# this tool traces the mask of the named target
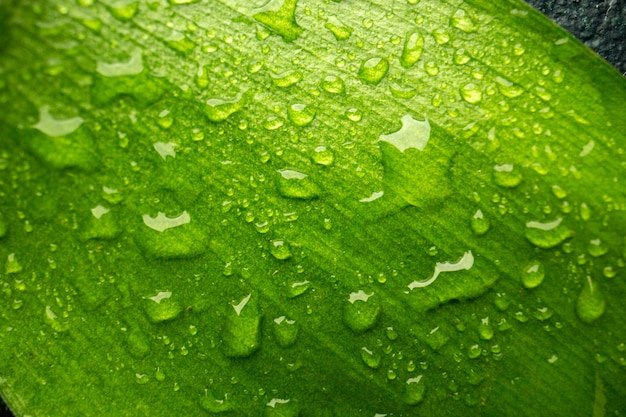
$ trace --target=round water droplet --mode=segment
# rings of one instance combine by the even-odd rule
[[[197,223],[193,222],[190,215],[185,211],[178,216],[170,217],[160,211],[155,218],[148,214],[143,215],[143,226],[138,229],[134,237],[135,242],[146,255],[151,257],[168,259],[193,257],[199,255],[205,251],[207,242],[207,238],[204,231]]]
[[[514,98],[519,96],[525,91],[522,87],[504,78],[498,76],[496,78],[496,82],[498,90],[505,96],[509,98]]]
[[[308,175],[298,171],[286,169],[278,170],[277,181],[278,190],[284,197],[300,199],[310,199],[317,198],[321,192],[318,186],[311,179]]]
[[[136,373],[135,376],[135,380],[138,384],[143,385],[147,384],[149,382],[149,378],[148,376],[144,374]]]
[[[454,63],[458,65],[464,65],[469,62],[471,58],[470,57],[467,53],[467,52],[464,48],[460,48],[456,50],[455,50],[453,58]]]
[[[393,96],[397,98],[408,99],[412,99],[417,94],[417,90],[412,87],[408,87],[394,83],[390,85],[390,90]]]
[[[367,60],[362,63],[358,73],[359,78],[363,81],[370,84],[377,85],[384,78],[387,73],[389,69],[389,63],[386,59],[378,57],[374,57]]]
[[[270,252],[276,259],[281,260],[286,260],[291,258],[292,254],[290,250],[289,244],[283,240],[273,240],[270,244]]]
[[[468,357],[471,359],[475,359],[481,356],[482,352],[482,350],[480,346],[476,344],[474,345],[472,345],[468,350]]]
[[[334,153],[330,149],[325,146],[319,146],[314,149],[311,157],[314,163],[321,165],[328,166],[332,165],[334,160]]]
[[[316,113],[315,108],[302,104],[294,104],[288,108],[288,117],[295,125],[300,126],[305,126],[310,124],[314,120]]]
[[[540,248],[549,249],[557,246],[571,236],[571,231],[566,226],[562,224],[562,218],[546,223],[534,221],[526,223],[525,236],[531,243]]]
[[[482,92],[479,86],[473,83],[469,83],[464,85],[460,88],[460,92],[463,99],[470,104],[474,104],[479,103],[482,99]]]
[[[365,347],[362,347],[361,352],[361,357],[364,364],[368,367],[374,369],[378,369],[380,365],[381,357],[379,354],[377,354]]]
[[[406,404],[411,405],[416,405],[423,401],[426,389],[424,381],[423,375],[418,375],[417,377],[411,378],[406,381],[404,389],[403,400]]]
[[[344,323],[353,331],[358,334],[363,333],[373,328],[377,320],[381,310],[380,305],[374,293],[369,294],[362,290],[350,294],[348,301],[344,306],[343,317]]]
[[[325,77],[322,81],[321,85],[323,89],[327,92],[331,94],[341,94],[345,92],[345,84],[342,78],[332,75],[330,75]]]
[[[545,321],[552,317],[553,315],[553,311],[547,307],[542,307],[536,309],[533,315],[537,320],[541,321]]]
[[[588,248],[588,252],[591,256],[596,257],[600,257],[604,255],[608,252],[609,248],[606,244],[599,239],[594,239],[589,242]]]
[[[420,58],[422,54],[424,46],[424,38],[422,34],[418,32],[413,32],[406,35],[403,50],[400,58],[400,62],[403,67],[408,68],[412,67]]]
[[[249,294],[241,300],[231,304],[232,309],[229,308],[222,331],[222,344],[225,355],[229,357],[246,357],[251,355],[257,351],[260,345],[260,339],[261,315],[256,300]]]
[[[493,328],[490,324],[488,318],[483,318],[480,323],[478,327],[478,333],[480,338],[484,340],[490,340],[494,337],[494,332]]]
[[[303,294],[308,290],[310,286],[310,282],[307,280],[303,281],[300,281],[291,283],[289,286],[289,298],[294,298],[299,296]]]
[[[431,61],[428,61],[424,66],[424,68],[428,75],[433,76],[434,76],[438,75],[439,71],[439,67],[438,66],[435,62]]]
[[[299,329],[297,323],[293,320],[288,319],[284,315],[273,320],[273,332],[274,338],[277,344],[282,347],[285,348],[292,346],[296,341]]]
[[[537,287],[543,282],[545,275],[545,270],[543,264],[535,261],[531,263],[526,267],[522,273],[521,279],[523,286],[529,289]]]
[[[450,19],[450,25],[466,33],[475,32],[478,28],[469,14],[463,9],[458,9],[455,13]]]
[[[476,235],[481,236],[485,234],[489,231],[490,227],[490,223],[489,219],[488,219],[479,208],[471,219],[471,227],[473,231]]]
[[[362,113],[359,109],[355,108],[351,108],[346,111],[346,117],[350,120],[354,122],[359,122],[362,118]]]
[[[591,323],[600,318],[604,314],[606,307],[606,302],[603,295],[600,290],[597,283],[593,281],[591,277],[587,277],[584,281],[582,289],[577,299],[576,312],[580,320],[586,323]]]

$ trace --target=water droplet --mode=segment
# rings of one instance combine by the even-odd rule
[[[172,299],[172,291],[161,291],[151,296],[144,297],[144,309],[149,319],[154,323],[159,323],[165,321],[172,320],[179,316],[183,309],[182,305],[178,302]]]
[[[410,290],[417,288],[421,288],[426,287],[430,285],[435,282],[439,275],[443,272],[452,272],[464,270],[468,270],[472,268],[474,264],[474,259],[473,255],[471,251],[467,251],[459,261],[454,263],[448,262],[436,263],[435,269],[432,277],[427,280],[423,281],[414,281],[410,284],[408,286]]]
[[[266,417],[297,417],[300,413],[300,408],[297,402],[287,399],[282,399],[274,398],[266,404],[264,415]]]
[[[482,92],[479,86],[473,83],[469,83],[464,85],[460,88],[460,92],[463,99],[467,102],[471,104],[476,104],[482,100]]]
[[[407,87],[394,83],[390,85],[390,90],[393,96],[397,98],[408,99],[412,99],[417,93],[416,89],[412,87]]]
[[[374,57],[367,60],[362,63],[359,70],[358,74],[359,78],[365,82],[373,85],[377,85],[384,78],[387,73],[389,69],[389,63],[386,59],[378,57]]]
[[[310,179],[309,175],[294,170],[284,169],[282,170],[278,170],[277,181],[278,190],[284,197],[300,199],[310,199],[317,198],[321,192],[318,186]]]
[[[116,0],[110,4],[109,9],[114,17],[122,21],[128,21],[132,19],[136,15],[139,3],[138,1]]]
[[[364,364],[368,367],[374,369],[378,369],[380,365],[381,357],[379,354],[377,354],[365,347],[361,347],[361,357]]]
[[[314,120],[316,113],[316,109],[310,106],[303,104],[294,104],[288,108],[288,117],[295,125],[300,126],[305,126],[310,124]]]
[[[153,144],[154,148],[164,161],[167,157],[176,158],[176,151],[175,149],[179,146],[173,142],[157,142]]]
[[[289,298],[294,298],[299,296],[303,294],[309,289],[310,284],[311,283],[307,280],[304,281],[294,282],[290,284],[289,289]]]
[[[543,264],[538,262],[534,261],[527,266],[522,273],[521,280],[524,287],[530,289],[537,287],[543,282],[545,275],[545,270]]]
[[[423,379],[423,375],[418,375],[417,377],[411,378],[406,381],[404,389],[403,400],[406,404],[411,405],[416,405],[423,401],[424,396],[426,388]]]
[[[581,202],[580,208],[579,210],[581,219],[587,221],[591,218],[591,210],[587,204],[583,202],[582,204]]]
[[[120,229],[115,219],[108,208],[101,205],[99,205],[91,209],[92,216],[90,216],[85,225],[81,234],[81,238],[84,240],[97,239],[114,239],[119,235]]]
[[[88,171],[93,170],[98,161],[95,151],[95,146],[91,132],[83,125],[84,121],[80,116],[67,119],[56,119],[50,114],[48,106],[39,109],[40,119],[29,132],[25,139],[31,150],[41,161],[57,169],[78,168]]]
[[[448,43],[451,40],[450,35],[446,30],[442,28],[439,28],[434,30],[432,34],[436,42],[441,45]]]
[[[213,122],[220,122],[226,120],[229,116],[243,108],[245,92],[241,92],[234,98],[230,99],[216,98],[212,98],[207,101],[204,108],[204,112],[208,119]]]
[[[478,333],[480,338],[484,340],[490,340],[492,339],[494,335],[494,331],[492,326],[491,326],[489,322],[489,318],[483,318],[480,323],[478,327]]]
[[[468,357],[471,359],[475,359],[482,355],[482,350],[480,346],[476,344],[474,345],[472,345],[468,350]]]
[[[424,45],[424,38],[422,34],[418,32],[413,32],[406,35],[403,50],[400,58],[400,62],[403,67],[408,68],[412,67],[420,58],[422,54]]]
[[[22,265],[19,262],[15,254],[11,253],[12,254],[9,254],[7,258],[7,262],[5,266],[5,272],[8,276],[8,274],[13,274],[21,272],[23,269]]]
[[[44,322],[52,328],[56,332],[63,332],[68,331],[69,327],[68,323],[64,321],[52,310],[51,306],[46,306],[44,314]]]
[[[552,317],[553,313],[553,311],[547,307],[542,307],[536,309],[533,315],[537,320],[541,321],[545,321]]]
[[[205,395],[201,396],[199,400],[199,404],[202,409],[210,413],[220,414],[221,413],[227,413],[233,411],[234,407],[229,400],[228,396],[224,396],[224,399],[217,399],[213,393],[209,390],[205,390]]]
[[[469,14],[463,9],[458,9],[455,13],[450,19],[450,25],[466,33],[475,32],[478,28]]]
[[[334,153],[330,149],[325,146],[319,146],[314,149],[311,157],[314,163],[325,166],[329,166],[333,164],[334,160]]]
[[[533,221],[526,223],[525,236],[531,243],[540,248],[549,249],[557,246],[571,236],[571,231],[566,226],[562,224],[562,218],[559,218],[553,221],[545,223],[541,222]]]
[[[275,116],[269,116],[263,123],[263,127],[267,130],[271,131],[276,130],[280,128],[284,125],[284,121],[282,118]]]
[[[286,260],[292,257],[292,254],[290,250],[289,244],[283,240],[273,240],[270,244],[270,249],[271,253],[276,259],[281,260]]]
[[[582,289],[577,299],[576,312],[580,320],[586,323],[591,323],[600,318],[604,314],[606,306],[606,302],[603,295],[600,290],[597,283],[593,281],[591,277],[587,277],[584,281]]]
[[[509,98],[514,98],[519,96],[525,91],[522,87],[502,77],[498,76],[495,80],[499,91],[505,96]]]
[[[430,125],[428,120],[421,121],[413,119],[412,115],[408,114],[401,118],[402,125],[401,129],[393,133],[386,135],[381,135],[378,141],[383,141],[395,146],[401,153],[408,149],[418,149],[419,151],[423,151],[428,143],[430,136]]]
[[[521,182],[523,178],[521,174],[514,165],[511,164],[495,165],[494,167],[493,178],[495,183],[500,186],[508,188],[513,188],[518,186]]]
[[[460,48],[456,50],[455,50],[453,58],[454,63],[458,65],[463,65],[469,62],[471,58],[470,57],[467,53],[467,52],[464,48]]]
[[[224,353],[229,357],[248,357],[258,350],[260,343],[260,339],[261,315],[256,300],[249,294],[238,302],[231,304],[233,310],[228,312],[226,318],[222,331],[222,338]]]
[[[135,237],[135,242],[147,255],[159,258],[183,258],[196,256],[204,252],[206,247],[206,236],[203,230],[196,223],[192,222],[191,216],[185,211],[177,217],[168,217],[164,212],[159,212],[155,218],[148,214],[142,215],[143,223],[146,227],[139,228]]]
[[[433,76],[434,76],[438,75],[439,71],[439,67],[438,66],[435,62],[431,61],[430,61],[425,64],[424,68],[428,75]]]
[[[479,208],[471,219],[471,227],[473,231],[476,235],[481,236],[485,234],[490,228],[490,223],[489,219],[484,216],[483,212]]]
[[[168,2],[172,5],[180,5],[193,4],[198,2],[201,0],[168,0]]]
[[[135,376],[135,380],[138,384],[143,385],[147,384],[149,382],[149,378],[148,376],[144,374],[136,373]]]
[[[330,75],[325,77],[322,81],[321,85],[323,89],[327,92],[331,94],[341,94],[345,92],[345,84],[342,78],[332,75]]]
[[[298,0],[270,0],[266,5],[261,8],[255,10],[254,19],[266,26],[280,36],[287,42],[295,40],[303,31],[301,27],[297,24],[295,17],[295,11]]]
[[[609,248],[606,244],[599,239],[594,239],[589,242],[588,251],[589,254],[594,257],[600,257],[604,255],[608,252]]]
[[[338,41],[345,40],[349,38],[352,32],[352,28],[348,27],[337,18],[333,16],[334,17],[329,17],[325,25],[326,28],[331,31],[331,32]]]
[[[354,122],[359,122],[362,118],[362,113],[359,109],[355,108],[351,108],[346,111],[346,117],[350,120]]]
[[[298,83],[303,79],[303,74],[299,71],[289,70],[272,76],[272,83],[276,86],[282,88],[286,88]]]
[[[293,320],[289,319],[284,316],[281,316],[273,320],[274,323],[273,330],[274,337],[278,345],[284,348],[292,346],[296,341],[299,329],[297,323]]]
[[[386,330],[386,334],[388,339],[392,341],[397,339],[398,338],[398,334],[397,333],[393,327],[387,327]]]
[[[354,332],[358,334],[365,332],[370,329],[375,325],[381,310],[379,302],[373,293],[368,294],[362,290],[350,294],[347,304],[344,305],[343,318],[345,324]]]

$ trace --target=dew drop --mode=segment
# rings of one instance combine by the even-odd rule
[[[411,378],[406,381],[404,389],[403,400],[406,404],[411,405],[416,405],[423,401],[426,389],[423,379],[423,375],[418,375],[417,377]]]
[[[295,125],[300,126],[306,126],[310,124],[315,118],[316,112],[315,108],[302,104],[292,104],[288,109],[288,117]]]
[[[289,289],[288,294],[289,298],[294,298],[299,296],[303,294],[308,290],[310,286],[310,282],[307,280],[303,281],[294,282],[289,285]]]
[[[580,206],[579,210],[580,216],[582,220],[587,221],[591,218],[591,210],[587,204],[583,202]]]
[[[588,252],[591,256],[596,257],[600,257],[608,253],[609,247],[603,242],[599,239],[594,239],[589,242],[588,248]]]
[[[433,76],[434,76],[438,75],[439,71],[439,67],[438,66],[435,62],[431,61],[428,61],[424,66],[424,68],[428,75]]]
[[[358,334],[363,333],[373,328],[377,320],[381,310],[379,302],[373,293],[368,294],[362,290],[350,294],[348,301],[344,306],[343,317],[344,323],[354,332]]]
[[[196,256],[204,252],[206,248],[207,240],[205,233],[197,223],[193,222],[190,215],[185,211],[176,217],[168,217],[164,212],[159,212],[155,218],[145,213],[142,218],[144,226],[138,230],[135,236],[135,242],[144,252],[147,255],[158,258],[184,258]]]
[[[151,322],[158,323],[174,319],[179,316],[183,309],[182,305],[178,302],[172,299],[172,291],[161,291],[150,296],[144,297],[143,305],[146,313]]]
[[[381,359],[380,354],[377,354],[365,347],[361,347],[361,358],[364,364],[368,367],[374,369],[378,369],[380,365]]]
[[[335,36],[336,40],[340,41],[345,40],[349,38],[352,32],[352,28],[347,26],[338,19],[335,16],[329,17],[325,25],[325,27]]]
[[[347,110],[345,114],[348,119],[354,122],[358,122],[361,121],[362,117],[362,113],[359,109],[355,108],[351,108]]]
[[[494,332],[493,328],[489,322],[489,318],[483,318],[480,323],[478,327],[478,333],[480,338],[484,340],[490,340],[494,337]]]
[[[418,32],[413,32],[406,35],[403,50],[400,58],[400,62],[403,67],[408,68],[412,67],[420,58],[422,54],[424,45],[424,38],[422,34]]]
[[[322,81],[321,85],[323,89],[327,92],[331,94],[341,94],[345,92],[345,84],[342,78],[334,75],[330,75],[325,77]]]
[[[222,329],[222,342],[225,355],[229,357],[248,357],[258,350],[260,346],[260,339],[261,315],[256,300],[249,294],[238,302],[231,304],[232,309],[227,314],[224,325]]]
[[[386,59],[378,57],[374,57],[364,61],[361,65],[358,73],[358,77],[363,81],[370,84],[375,85],[379,84],[381,80],[385,77],[389,69],[389,63]]]
[[[496,77],[496,82],[498,90],[505,96],[509,98],[514,98],[519,96],[525,91],[522,87],[502,77]]]
[[[469,83],[464,85],[460,88],[460,92],[463,99],[467,102],[471,104],[475,104],[479,103],[482,99],[482,92],[479,86],[473,83]]]
[[[254,19],[266,26],[280,36],[287,42],[295,40],[303,31],[296,21],[295,14],[296,7],[298,0],[271,0],[264,6],[255,10]]]
[[[409,113],[401,118],[402,126],[400,130],[390,134],[380,136],[379,140],[391,144],[401,152],[403,152],[408,149],[416,149],[422,152],[426,147],[430,137],[430,125],[428,120],[420,121],[414,119]]]
[[[502,187],[509,188],[513,188],[518,186],[521,182],[523,178],[521,174],[514,165],[511,164],[495,165],[494,167],[493,176],[494,182],[498,185]]]
[[[417,94],[417,90],[412,87],[407,87],[394,83],[390,85],[390,90],[392,94],[395,98],[408,99],[412,99]]]
[[[281,260],[286,260],[292,257],[292,254],[290,250],[289,244],[283,240],[273,240],[270,244],[270,252],[276,259]]]
[[[557,246],[571,236],[571,231],[566,226],[562,224],[562,218],[559,218],[553,221],[545,223],[536,221],[533,221],[526,223],[525,236],[532,244],[540,248],[549,249]]]
[[[122,21],[128,21],[132,19],[136,15],[139,3],[138,1],[118,0],[113,2],[109,7],[109,9],[114,17]]]
[[[582,289],[577,299],[576,312],[580,320],[586,323],[591,323],[600,318],[604,314],[606,306],[606,302],[603,295],[600,290],[597,283],[593,281],[591,277],[587,277],[584,281]]]
[[[333,164],[334,160],[334,153],[330,149],[325,146],[319,146],[314,149],[311,157],[314,163],[325,166],[329,166]]]
[[[214,394],[210,390],[205,390],[205,394],[199,398],[199,403],[200,407],[204,410],[210,413],[220,414],[221,413],[227,413],[233,411],[234,407],[229,400],[228,396],[225,396],[224,399],[220,399],[216,398]]]
[[[476,235],[481,236],[485,234],[489,231],[490,227],[490,222],[488,218],[486,218],[482,211],[478,209],[471,219],[471,227],[473,231]]]
[[[278,87],[283,88],[289,87],[300,82],[303,78],[303,74],[299,71],[289,70],[272,76],[272,84]]]
[[[273,332],[274,338],[277,344],[282,347],[285,348],[292,346],[296,341],[298,334],[299,327],[295,321],[289,319],[285,316],[281,316],[273,320]]]
[[[225,120],[234,113],[242,109],[244,104],[244,97],[246,92],[242,92],[232,99],[216,98],[208,99],[204,108],[204,113],[209,120],[213,122],[221,122]]]
[[[475,32],[478,28],[469,14],[463,9],[458,9],[455,13],[450,19],[450,25],[466,33]]]
[[[534,261],[527,266],[522,273],[521,278],[522,283],[524,287],[530,289],[538,287],[543,281],[545,276],[545,270],[543,264],[538,262]]]
[[[7,275],[11,274],[15,274],[21,272],[23,269],[22,265],[21,265],[16,256],[15,253],[10,253],[7,258],[7,262],[5,266],[5,272]]]
[[[318,186],[308,175],[298,171],[287,169],[277,170],[277,183],[278,189],[282,196],[290,198],[301,199],[310,199],[317,198],[320,194],[320,190]]]

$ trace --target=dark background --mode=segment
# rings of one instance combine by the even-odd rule
[[[530,5],[538,9],[577,37],[618,69],[622,74],[626,75],[626,0],[526,0]],[[11,413],[0,399],[0,417],[12,417]]]

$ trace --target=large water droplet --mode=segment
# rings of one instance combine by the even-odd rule
[[[546,249],[552,248],[557,246],[571,236],[571,231],[566,226],[562,224],[562,218],[559,218],[553,221],[545,223],[536,221],[533,221],[526,223],[525,236],[531,243],[538,247]]]
[[[168,217],[164,212],[159,212],[155,218],[147,214],[142,216],[144,227],[139,229],[135,237],[135,242],[147,255],[159,258],[184,258],[199,255],[205,251],[206,243],[206,237],[199,225],[192,221],[191,216],[186,211],[175,217]]]
[[[129,21],[136,15],[139,3],[138,1],[120,0],[115,0],[109,5],[109,9],[114,17],[122,21]]]
[[[344,305],[343,318],[345,324],[353,331],[358,334],[362,333],[370,329],[375,325],[381,310],[379,303],[373,292],[369,294],[362,290],[350,294],[347,304]]]
[[[509,98],[514,98],[519,96],[525,91],[522,87],[502,77],[498,76],[495,80],[499,91],[505,96]]]
[[[108,208],[101,205],[98,205],[91,209],[91,215],[85,223],[81,236],[82,240],[99,239],[114,239],[119,235],[120,231],[118,224]]]
[[[306,126],[310,124],[314,119],[316,114],[316,110],[314,107],[308,106],[304,104],[294,104],[288,108],[288,117],[295,125],[300,126]]]
[[[419,151],[423,151],[428,143],[430,136],[430,125],[428,120],[421,121],[413,119],[412,115],[408,114],[401,118],[402,126],[400,130],[390,134],[380,136],[379,141],[383,141],[389,143],[395,147],[401,152],[403,152],[407,149],[418,149]]]
[[[303,78],[303,74],[299,71],[289,70],[278,74],[272,75],[272,81],[275,86],[283,88],[289,87],[300,82]]]
[[[331,31],[331,32],[338,41],[345,40],[349,38],[352,32],[352,28],[349,27],[342,22],[338,19],[333,16],[329,17],[325,25],[326,28]]]
[[[284,316],[281,316],[273,320],[274,323],[273,330],[274,337],[278,345],[284,348],[291,346],[296,342],[297,337],[299,329],[297,323],[293,320],[291,320]]]
[[[67,119],[56,119],[50,114],[48,106],[43,106],[40,110],[40,119],[27,134],[25,139],[31,151],[43,162],[57,169],[77,168],[89,171],[95,168],[98,163],[95,145],[91,133],[84,125],[84,121],[80,116]]]
[[[524,270],[521,275],[521,279],[523,286],[530,289],[539,286],[543,282],[545,275],[545,270],[544,265],[540,263],[535,261],[528,265]]]
[[[167,157],[176,158],[176,148],[179,146],[173,142],[157,142],[153,144],[154,148],[164,161]]]
[[[116,77],[134,75],[140,74],[144,68],[143,66],[142,53],[140,49],[135,49],[131,54],[129,61],[110,63],[99,61],[97,63],[96,71],[100,74],[106,77]]]
[[[277,184],[279,192],[285,197],[300,199],[312,199],[318,197],[320,193],[320,189],[312,180],[308,175],[298,171],[287,169],[277,170]]]
[[[254,19],[266,26],[283,38],[286,42],[290,42],[294,40],[301,34],[303,30],[297,23],[295,17],[295,11],[298,0],[270,0],[266,5],[261,8],[255,10]]]
[[[422,34],[418,32],[413,32],[408,34],[407,35],[404,44],[403,50],[400,58],[400,62],[403,67],[408,68],[412,67],[420,58],[422,54],[424,45],[424,38]]]
[[[292,254],[288,243],[283,240],[277,239],[279,240],[273,240],[270,244],[270,252],[276,259],[281,260],[286,260],[291,258]]]
[[[408,285],[409,289],[412,290],[416,288],[421,288],[426,287],[430,285],[436,281],[439,275],[443,272],[453,272],[463,270],[468,270],[472,268],[474,264],[474,259],[473,255],[471,251],[467,251],[458,262],[451,263],[451,262],[436,263],[435,269],[432,277],[424,281],[414,281]]]
[[[259,310],[256,300],[252,297],[252,293],[248,295],[238,302],[231,304],[232,309],[227,314],[225,322],[222,331],[222,338],[224,353],[229,357],[246,357],[251,355],[258,350],[260,343],[260,330],[262,317]]]
[[[423,379],[423,375],[419,375],[415,377],[408,379],[406,382],[404,389],[403,401],[409,405],[414,405],[418,404],[423,401],[426,389]]]
[[[342,78],[332,75],[330,75],[325,77],[322,81],[321,85],[324,90],[329,93],[334,94],[340,94],[344,93],[345,89],[345,84]]]
[[[479,86],[473,83],[469,83],[460,87],[460,92],[463,99],[467,102],[471,104],[475,104],[479,103],[482,99],[482,92]]]
[[[380,365],[381,359],[381,355],[374,352],[365,347],[362,347],[361,352],[361,357],[364,364],[368,367],[374,369],[378,369]]]
[[[464,32],[468,33],[475,32],[478,28],[469,14],[463,9],[458,9],[455,13],[450,19],[450,25]]]
[[[144,309],[149,319],[154,323],[158,323],[174,319],[179,316],[183,309],[182,305],[174,299],[172,299],[172,291],[161,291],[150,296],[144,297]]]
[[[501,165],[495,165],[494,167],[493,178],[495,183],[500,186],[508,188],[513,188],[518,186],[521,182],[523,178],[520,172],[514,165],[510,164],[505,164]]]
[[[586,323],[591,323],[599,318],[604,314],[606,307],[606,302],[603,295],[600,290],[597,283],[594,282],[591,277],[587,277],[584,281],[583,287],[578,297],[576,307],[576,312],[580,320]]]
[[[212,98],[207,101],[204,108],[204,112],[208,119],[213,122],[220,122],[226,120],[229,116],[243,108],[245,92],[241,92],[235,97],[231,99],[217,98]]]
[[[367,60],[362,63],[360,67],[358,75],[361,80],[367,83],[375,85],[379,83],[384,78],[387,73],[389,69],[389,63],[386,59],[378,57],[374,57]]]

